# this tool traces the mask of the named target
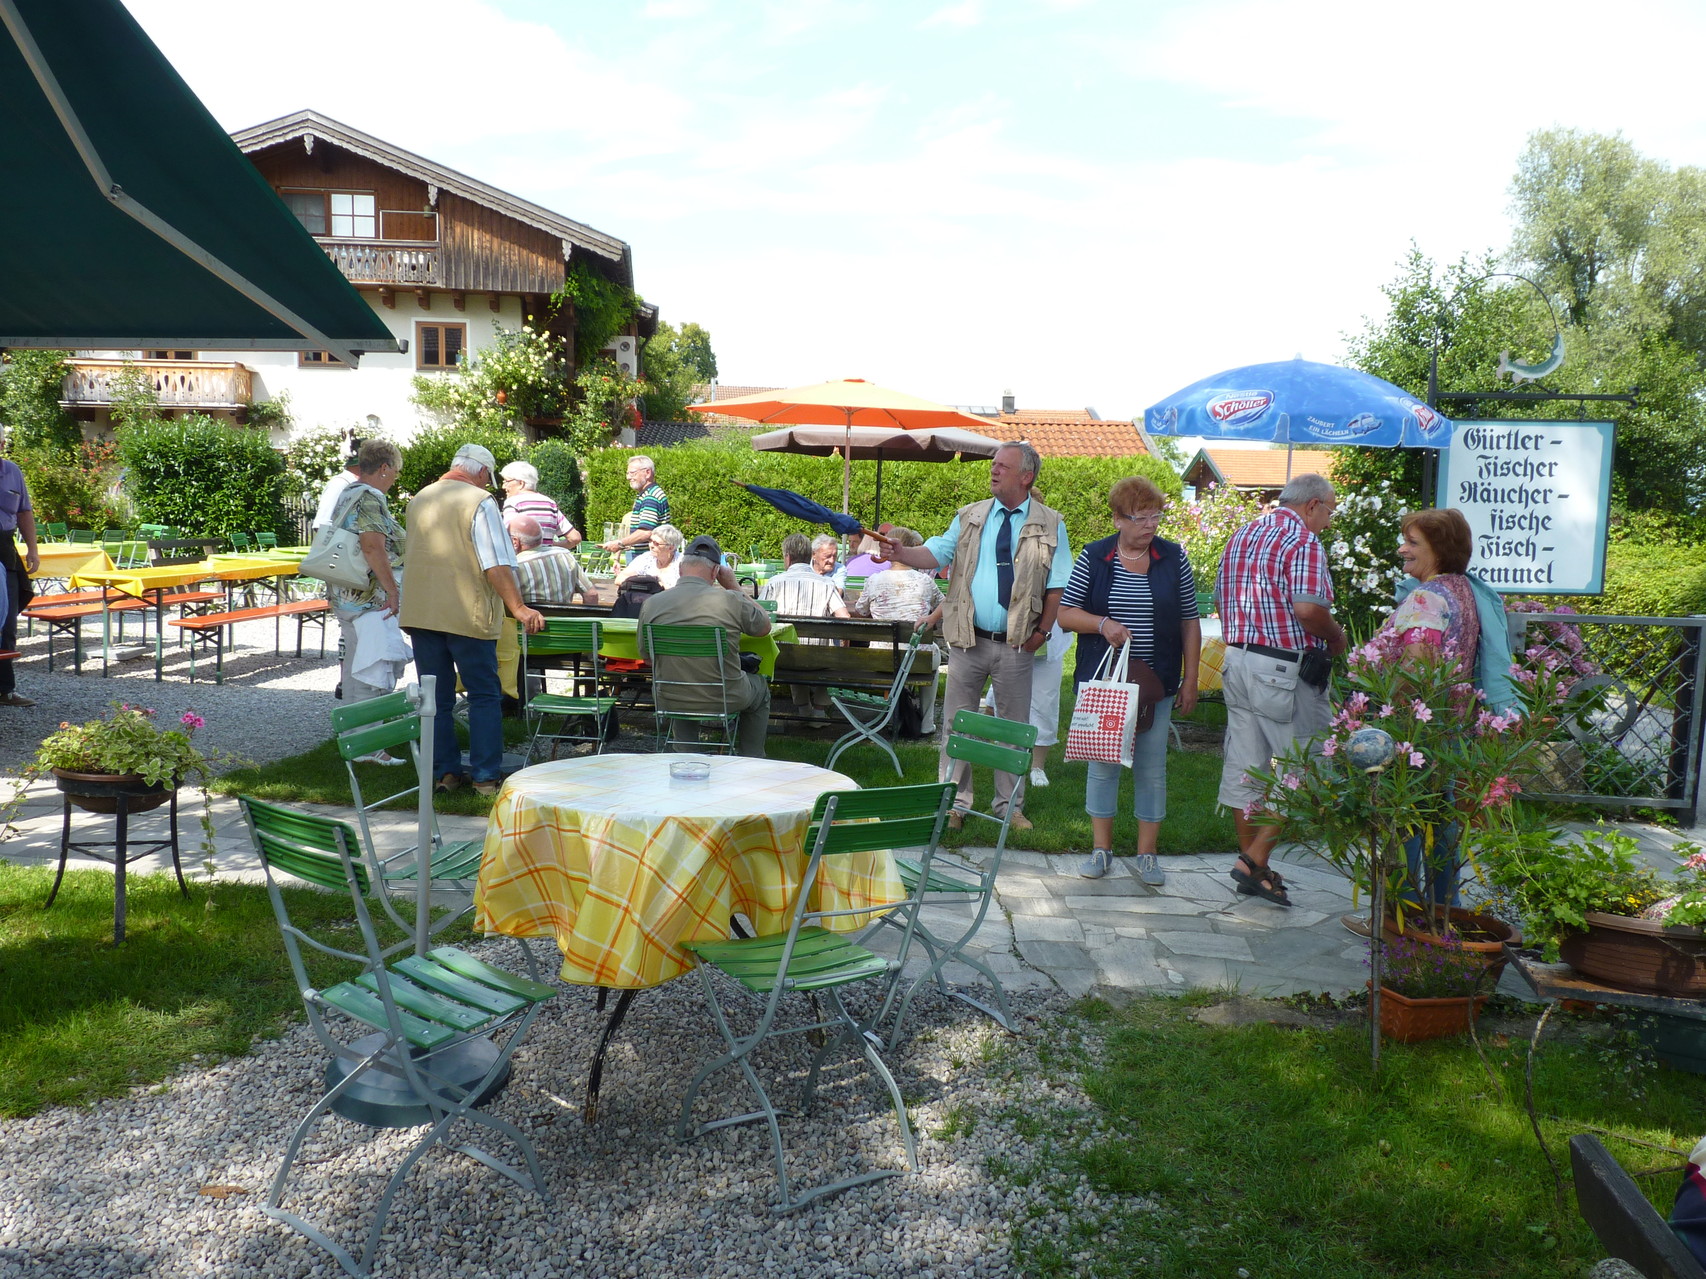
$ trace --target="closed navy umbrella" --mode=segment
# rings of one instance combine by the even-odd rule
[[[820,503],[789,490],[777,489],[731,481],[783,513],[810,523],[826,524],[838,535],[849,535],[863,532],[861,521],[852,515],[837,513]]]

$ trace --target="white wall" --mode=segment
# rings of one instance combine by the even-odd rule
[[[380,418],[379,434],[399,444],[407,443],[423,425],[409,396],[416,371],[415,321],[467,324],[467,348],[471,351],[492,344],[499,322],[507,329],[519,328],[524,320],[519,297],[503,297],[498,312],[492,312],[486,293],[469,293],[464,311],[455,310],[447,293],[432,294],[432,310],[422,311],[413,293],[397,290],[394,309],[380,305],[376,294],[362,293],[394,335],[410,344],[406,355],[372,353],[363,356],[357,369],[333,367],[299,368],[295,352],[244,352],[231,354],[254,371],[253,400],[274,399],[287,390],[297,434],[323,427],[356,427],[358,435],[368,434],[367,417],[371,414]]]

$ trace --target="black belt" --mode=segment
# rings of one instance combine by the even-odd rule
[[[1242,649],[1260,655],[1273,657],[1285,660],[1298,660],[1302,654],[1298,651],[1284,649],[1255,643],[1235,642],[1228,642],[1228,647]]]
[[[1007,632],[1003,631],[992,631],[980,628],[974,627],[974,634],[978,637],[1004,643],[1007,639]]]

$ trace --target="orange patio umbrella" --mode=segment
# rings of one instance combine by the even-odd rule
[[[687,406],[689,412],[717,414],[782,425],[819,425],[845,428],[843,496],[843,513],[849,512],[851,466],[854,427],[885,427],[909,430],[956,427],[986,435],[991,423],[972,414],[859,379],[844,379]]]

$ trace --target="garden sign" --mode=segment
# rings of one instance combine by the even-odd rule
[[[1614,426],[1609,422],[1456,421],[1452,444],[1444,459],[1443,505],[1461,509],[1473,532],[1472,570],[1500,593],[1599,594],[1603,586]]]

